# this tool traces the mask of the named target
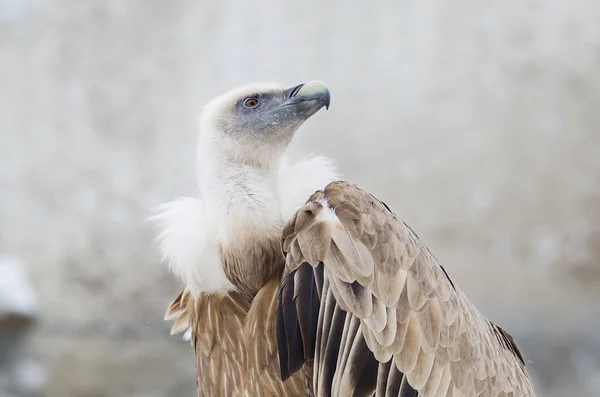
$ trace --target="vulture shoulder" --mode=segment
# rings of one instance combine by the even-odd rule
[[[276,323],[276,330],[281,376],[285,380],[306,365],[312,366],[312,383],[315,396],[535,396],[534,390],[517,345],[508,333],[482,316],[450,279],[445,270],[413,231],[382,202],[353,184],[339,181],[330,183],[323,191],[318,191],[294,214],[285,227],[282,236],[286,265],[279,292]]]

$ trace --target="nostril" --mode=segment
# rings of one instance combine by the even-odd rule
[[[293,88],[292,92],[290,94],[290,98],[292,98],[296,96],[300,90],[304,85],[305,84],[301,84]]]

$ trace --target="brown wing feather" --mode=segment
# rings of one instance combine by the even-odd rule
[[[182,333],[187,331],[191,333],[190,324],[190,316],[193,310],[192,301],[193,300],[189,290],[186,285],[182,290],[170,304],[164,317],[165,320],[175,320],[171,329],[171,335]],[[186,338],[192,335],[186,335]]]
[[[302,371],[297,372],[283,383],[279,376],[279,367],[277,345],[275,334],[277,299],[281,278],[281,274],[276,274],[260,291],[254,299],[246,317],[246,321],[243,331],[246,345],[247,359],[248,364],[246,368],[247,387],[246,392],[248,396],[268,396],[279,397],[308,396],[306,377]]]
[[[305,262],[316,268],[323,267],[324,281],[318,295],[321,299],[320,311],[327,310],[323,300],[332,292],[335,306],[349,313],[342,319],[329,308],[330,318],[319,313],[314,374],[314,388],[316,396],[368,395],[375,392],[379,395],[422,396],[534,396],[535,392],[514,339],[505,331],[485,319],[452,283],[445,271],[412,230],[375,197],[346,182],[333,182],[322,191],[316,192],[285,227],[283,234],[283,248],[287,255],[286,266],[291,278]],[[327,356],[327,344],[318,338],[335,339],[332,330],[335,326],[342,333],[339,353]],[[346,335],[350,322],[358,318],[360,332]],[[378,368],[365,368],[364,362],[369,362],[372,355],[380,363]],[[322,371],[324,367],[332,367],[328,360],[334,360],[335,371]],[[305,361],[312,362],[313,357],[305,357]],[[393,359],[393,366],[385,364]]]

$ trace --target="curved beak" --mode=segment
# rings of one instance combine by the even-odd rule
[[[284,104],[291,105],[306,102],[322,107],[325,106],[328,110],[330,103],[330,92],[327,86],[322,81],[311,81],[311,82],[293,87],[290,88],[285,91],[285,100]]]
[[[273,124],[289,125],[297,127],[324,107],[328,108],[330,103],[330,93],[328,88],[323,82],[317,81],[313,81],[288,88],[284,92],[284,99],[281,103],[264,114],[266,123]]]
[[[277,109],[277,112],[283,116],[283,119],[296,120],[300,120],[304,121],[319,111],[323,107],[328,108],[330,103],[330,93],[328,88],[323,82],[317,81],[312,81],[308,83],[289,88],[285,92],[285,99]]]

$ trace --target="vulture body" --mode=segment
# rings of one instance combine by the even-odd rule
[[[453,283],[446,272],[413,231],[381,201],[354,185],[340,180],[328,159],[317,156],[293,163],[285,155],[290,140],[302,123],[331,101],[329,91],[323,83],[316,81],[286,89],[278,84],[252,84],[232,91],[211,101],[202,111],[196,175],[203,199],[185,198],[163,205],[155,217],[162,227],[158,238],[163,256],[186,284],[169,307],[165,319],[175,320],[171,333],[183,333],[195,348],[198,396],[220,396],[532,396],[536,395],[516,343],[506,331],[484,318]]]

